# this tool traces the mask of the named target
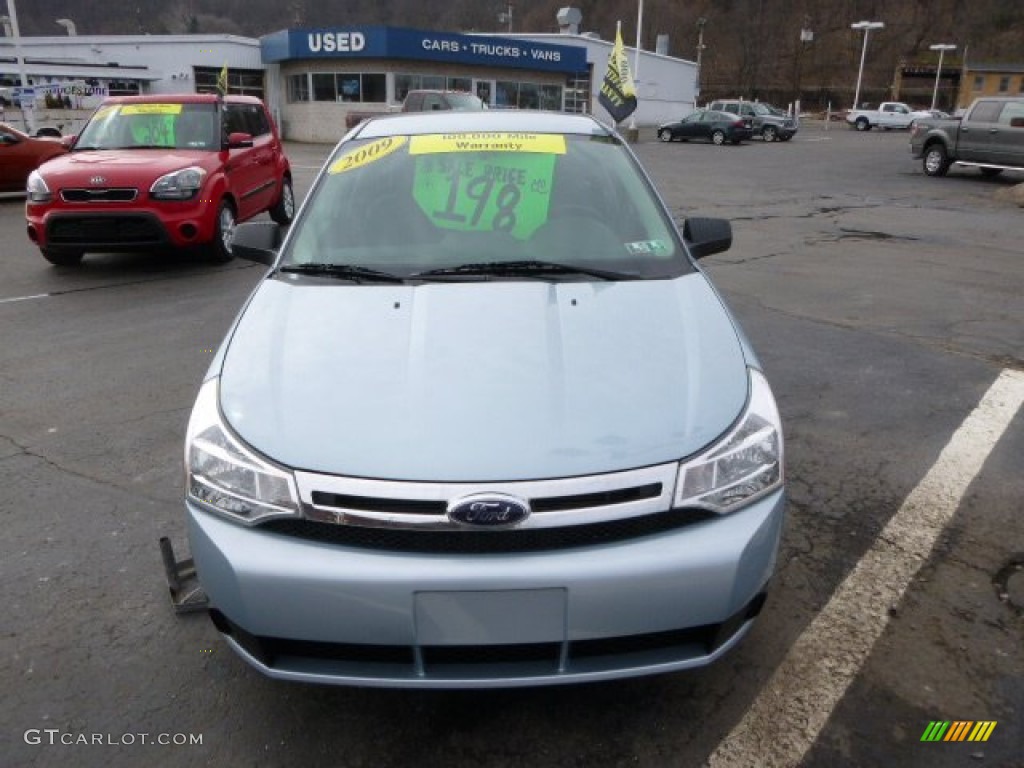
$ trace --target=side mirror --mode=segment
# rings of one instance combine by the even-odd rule
[[[240,132],[233,132],[228,135],[226,149],[249,148],[253,146],[253,139],[251,134]]]
[[[683,230],[683,237],[692,256],[696,259],[726,251],[731,248],[733,238],[731,224],[728,220],[716,218],[694,217],[685,220]]]
[[[61,137],[60,142],[63,147],[68,150],[72,149],[75,144],[77,140],[77,135],[69,135]]]
[[[278,251],[284,237],[284,228],[272,221],[257,221],[244,223],[236,226],[232,243],[232,253],[237,257],[269,266],[273,265],[277,259]]]
[[[1024,117],[1014,117],[1010,119],[1010,127],[1024,128]]]

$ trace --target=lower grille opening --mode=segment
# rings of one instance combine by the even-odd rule
[[[416,649],[410,645],[382,645],[305,641],[251,635],[214,608],[209,612],[218,630],[235,640],[244,650],[268,668],[308,672],[326,668],[342,675],[403,679],[417,676]],[[708,656],[734,637],[747,621],[758,615],[766,601],[763,591],[741,609],[721,623],[650,633],[568,642],[566,674],[702,658]],[[477,678],[557,675],[564,644],[557,642],[467,646],[423,646],[419,648],[425,677],[454,675],[468,679]]]

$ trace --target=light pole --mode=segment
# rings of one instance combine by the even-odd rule
[[[512,33],[513,13],[513,3],[507,3],[507,11],[499,14],[498,18],[499,22],[507,24],[507,32]]]
[[[7,0],[8,15],[14,42],[16,64],[23,93],[28,87],[28,81],[20,45],[20,34],[16,9],[14,0]],[[35,131],[34,104],[30,100],[26,105],[26,99],[22,98],[20,102],[27,132],[31,134]]]
[[[55,19],[55,23],[65,28],[68,36],[77,36],[77,31],[75,23],[71,19],[65,18]]]
[[[868,41],[870,30],[883,28],[885,23],[876,21],[861,21],[851,25],[851,28],[857,30],[863,30],[864,34],[862,52],[858,74],[853,107],[856,110],[859,106],[859,97]]]
[[[699,96],[701,88],[701,70],[702,54],[705,47],[703,43],[704,29],[707,21],[705,17],[701,17],[697,20],[698,36],[696,63],[696,81],[694,107],[695,109],[699,104]]]
[[[939,51],[939,58],[931,105],[932,110],[936,110],[937,96],[940,79],[944,52],[947,50],[955,50],[957,46],[953,44],[934,44],[929,46],[930,50]]]

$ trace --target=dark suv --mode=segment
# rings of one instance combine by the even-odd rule
[[[764,103],[736,100],[720,100],[712,103],[708,109],[724,111],[751,118],[753,125],[753,134],[761,136],[765,142],[782,141],[788,141],[795,135],[798,129],[798,123],[792,118]]]
[[[109,98],[96,110],[80,134],[71,141],[71,151],[42,165],[28,177],[26,212],[28,235],[51,264],[77,265],[85,252],[129,252],[167,248],[201,247],[215,261],[230,260],[235,224],[267,211],[277,223],[289,224],[296,209],[290,170],[275,125],[261,100],[251,97],[183,94]]]

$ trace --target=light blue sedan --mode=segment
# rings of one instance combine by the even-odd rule
[[[762,608],[784,520],[783,433],[772,392],[745,337],[695,260],[731,247],[731,225],[718,219],[689,219],[680,232],[631,151],[612,130],[588,116],[519,112],[392,116],[360,124],[335,148],[287,235],[269,222],[239,226],[234,252],[272,267],[243,308],[203,381],[190,421],[185,449],[186,499],[191,549],[216,627],[245,660],[271,677],[298,681],[387,687],[464,688],[561,684],[667,672],[712,663],[738,643]]]

